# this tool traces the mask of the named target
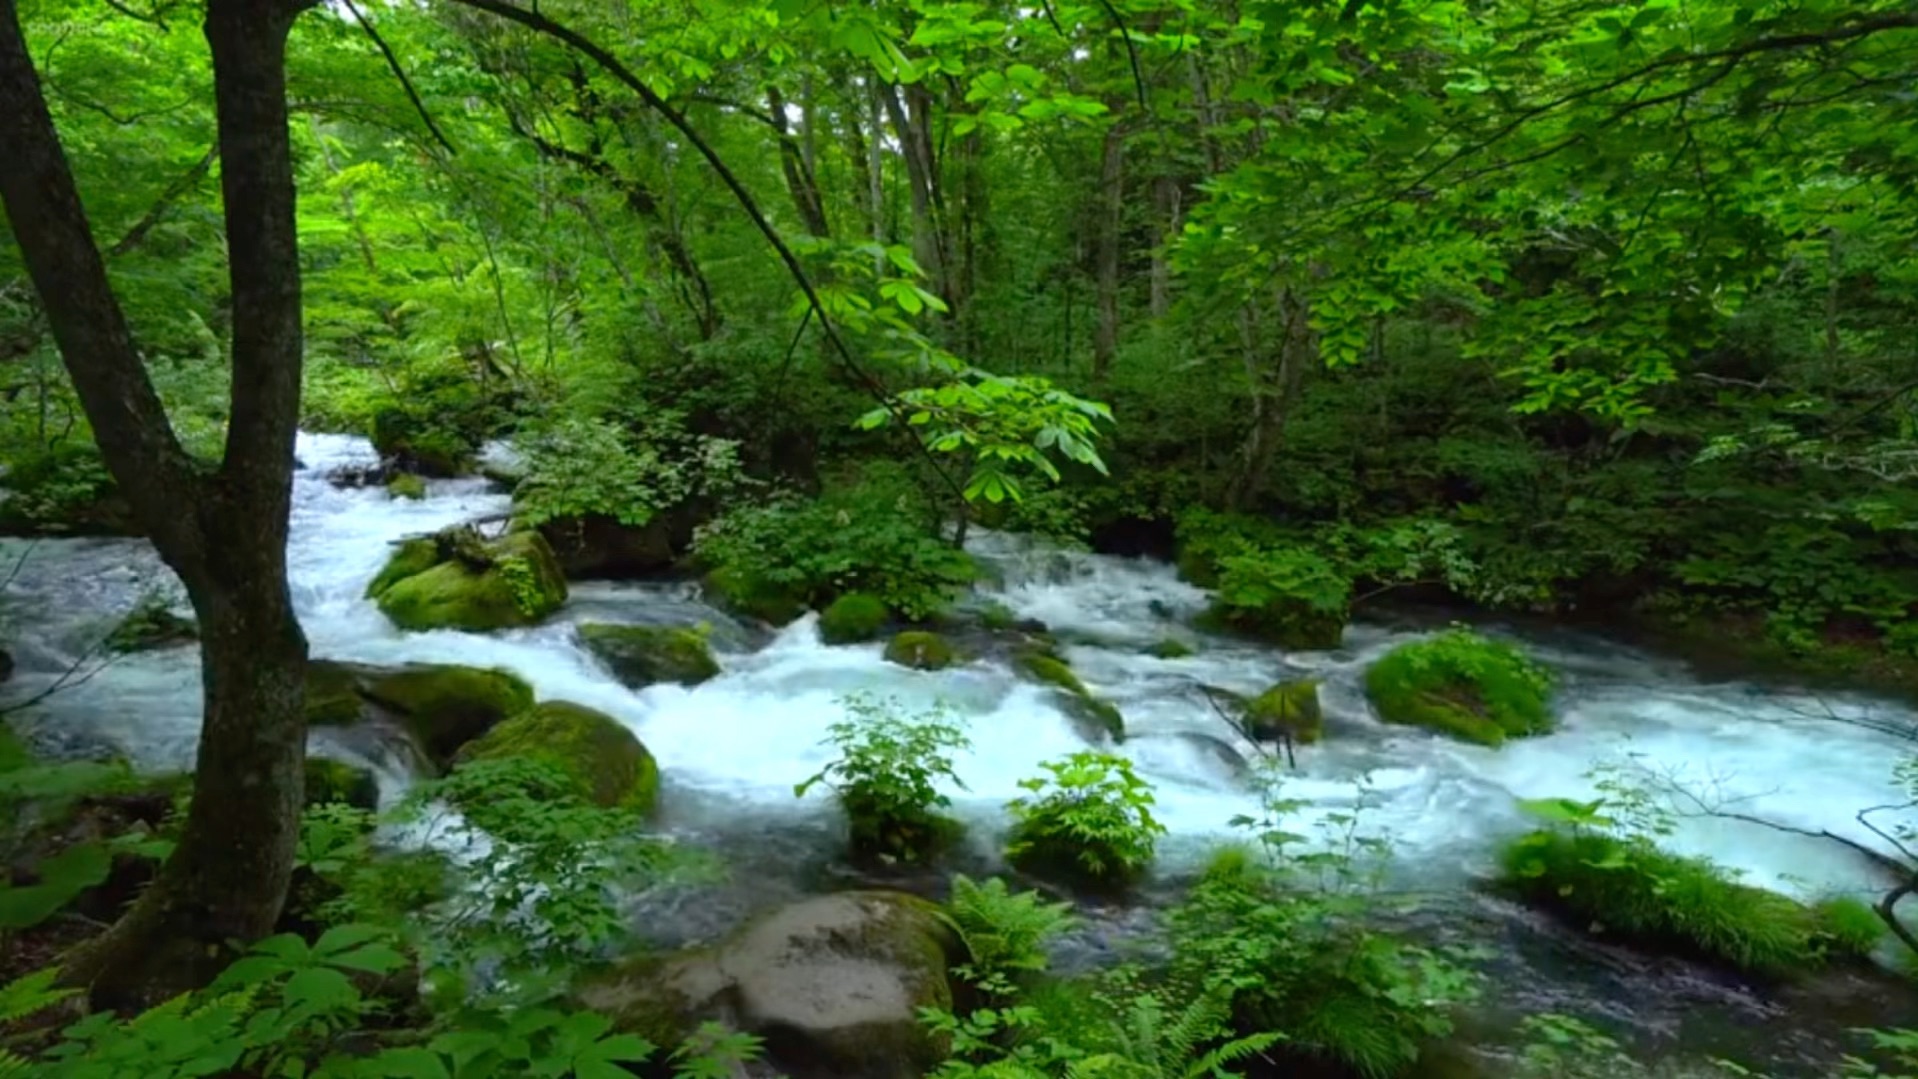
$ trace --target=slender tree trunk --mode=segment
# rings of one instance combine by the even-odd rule
[[[809,161],[800,142],[793,137],[787,113],[787,103],[782,93],[775,87],[767,87],[768,112],[778,144],[782,171],[790,196],[808,234],[817,238],[829,238],[831,234],[824,208],[823,199]]]
[[[1119,335],[1119,303],[1124,174],[1124,131],[1122,123],[1115,123],[1107,129],[1103,140],[1097,204],[1098,208],[1094,258],[1096,319],[1094,329],[1092,375],[1097,382],[1105,379],[1116,351]]]
[[[1273,460],[1283,442],[1284,430],[1302,387],[1305,373],[1318,359],[1318,335],[1310,326],[1308,301],[1294,289],[1282,289],[1276,301],[1280,332],[1275,362],[1265,362],[1248,312],[1242,322],[1247,373],[1252,385],[1252,422],[1240,451],[1241,467],[1225,495],[1228,508],[1243,511],[1263,488]]]
[[[1171,291],[1170,253],[1183,228],[1182,193],[1177,179],[1169,174],[1155,177],[1153,185],[1155,206],[1161,223],[1159,243],[1153,247],[1151,258],[1149,311],[1152,319],[1164,319],[1170,311]]]
[[[222,465],[215,471],[187,456],[149,380],[110,285],[21,34],[14,0],[0,2],[0,146],[0,198],[109,469],[160,553],[184,582],[201,624],[205,707],[192,805],[176,851],[131,911],[111,931],[70,958],[62,976],[109,1006],[137,1004],[203,983],[223,964],[231,946],[268,934],[279,916],[292,867],[303,793],[305,641],[292,609],[285,560],[300,382],[302,325],[284,73],[284,41],[305,0],[208,0],[205,30],[213,55],[234,323],[230,422]]]

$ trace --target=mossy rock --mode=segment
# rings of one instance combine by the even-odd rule
[[[143,601],[106,636],[105,645],[109,650],[122,654],[152,651],[195,643],[199,637],[197,624],[193,619],[174,614],[167,604],[159,600]]]
[[[711,650],[706,633],[696,627],[649,626],[596,623],[584,623],[577,628],[583,646],[602,662],[624,686],[638,690],[660,682],[697,685],[717,676],[721,670]]]
[[[396,714],[399,722],[411,732],[427,758],[442,766],[453,758],[461,747],[487,733],[497,724],[532,707],[535,698],[531,689],[521,678],[502,670],[449,665],[415,665],[393,670],[373,672],[359,683],[359,694]]]
[[[716,944],[665,957],[643,957],[584,978],[575,993],[579,1005],[612,1018],[615,1028],[666,1046],[679,1043],[703,1021],[718,1020],[766,1038],[770,1061],[782,1074],[912,1079],[928,1073],[945,1058],[950,1047],[918,1019],[922,1008],[951,1009],[954,1000],[947,972],[964,949],[936,906],[912,895],[864,890],[813,897],[763,915]]]
[[[887,645],[883,655],[886,660],[898,665],[922,671],[934,671],[946,669],[959,661],[954,647],[942,636],[931,631],[911,630],[897,633]]]
[[[806,609],[805,597],[759,581],[750,575],[721,568],[709,574],[705,581],[706,589],[718,604],[733,612],[777,626],[783,626],[797,619]]]
[[[1195,654],[1195,650],[1189,645],[1184,642],[1174,638],[1168,638],[1155,643],[1147,649],[1147,653],[1157,658],[1170,660],[1190,657]]]
[[[1028,677],[1055,688],[1054,702],[1074,723],[1084,737],[1095,742],[1107,738],[1116,743],[1125,740],[1124,716],[1115,705],[1091,693],[1066,662],[1054,651],[1028,647],[1014,656],[1015,667]]]
[[[1422,727],[1484,745],[1499,746],[1508,738],[1546,733],[1554,724],[1549,708],[1552,677],[1515,646],[1490,640],[1463,629],[1396,647],[1366,669],[1365,690],[1383,722]]]
[[[370,441],[382,458],[395,464],[403,471],[431,477],[454,477],[470,471],[474,465],[480,443],[468,434],[435,424],[428,418],[404,409],[388,408],[374,414]]]
[[[359,690],[366,669],[328,660],[309,660],[306,668],[305,685],[305,714],[308,727],[347,727],[355,725],[364,718],[366,703]]]
[[[310,757],[305,761],[305,803],[309,806],[338,803],[369,811],[376,811],[379,805],[378,781],[370,769],[326,758]]]
[[[484,566],[475,566],[467,555],[439,561],[424,570],[400,576],[392,564],[375,580],[377,604],[399,628],[417,631],[456,629],[477,632],[537,624],[560,608],[568,596],[567,584],[546,541],[534,532],[514,532],[484,545]],[[409,569],[421,560],[416,548],[402,547],[393,561],[406,560]]]
[[[416,536],[400,541],[384,567],[369,583],[363,594],[365,598],[376,599],[398,581],[421,574],[442,562],[439,543],[433,536]]]
[[[854,592],[840,596],[821,612],[818,623],[821,639],[828,644],[848,644],[874,640],[892,615],[884,601],[873,595]]]
[[[512,757],[543,760],[558,767],[575,780],[583,797],[604,808],[623,807],[642,813],[650,812],[658,799],[659,773],[656,760],[628,728],[601,712],[570,702],[549,700],[500,723],[457,753],[454,767],[471,761]]]
[[[1319,681],[1311,679],[1282,681],[1245,704],[1246,733],[1255,741],[1291,741],[1308,744],[1318,742],[1323,735],[1323,716],[1319,696]]]
[[[403,472],[395,475],[387,482],[387,490],[393,497],[409,500],[420,500],[426,498],[427,490],[425,481],[421,476],[411,473]]]

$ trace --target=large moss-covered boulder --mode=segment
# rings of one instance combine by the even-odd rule
[[[316,660],[308,663],[306,682],[306,710],[309,727],[349,727],[370,718],[385,718],[407,731],[428,759],[442,768],[460,748],[504,720],[533,707],[534,691],[519,677],[502,670],[450,665],[423,664],[389,668]]]
[[[696,685],[719,675],[720,668],[711,650],[706,633],[698,627],[654,626],[587,623],[577,627],[581,642],[623,685],[637,689],[663,682]]]
[[[548,544],[535,532],[516,532],[492,541],[481,540],[469,530],[455,530],[422,540],[410,540],[400,545],[384,570],[369,585],[368,594],[397,626],[409,630],[457,629],[478,632],[536,624],[559,609],[568,597],[566,582]],[[432,544],[432,562],[427,561],[428,542]]]
[[[841,893],[806,899],[763,916],[718,944],[668,957],[643,959],[585,979],[575,995],[582,1006],[613,1018],[617,1028],[669,1046],[680,1041],[703,1021],[717,1020],[765,1038],[770,1061],[786,1074],[802,1077],[858,1077],[862,1079],[918,1079],[942,1061],[948,1047],[919,1020],[919,1009],[952,1007],[947,967],[961,956],[961,945],[932,904],[909,895],[874,891]]]
[[[1455,629],[1430,639],[1398,646],[1374,663],[1365,673],[1366,692],[1382,721],[1423,727],[1466,740],[1496,747],[1510,737],[1544,733],[1554,725],[1548,705],[1553,682],[1551,674],[1514,645],[1494,641],[1464,629]]]
[[[1124,716],[1116,706],[1092,693],[1056,652],[1031,647],[1016,654],[1013,663],[1021,673],[1034,680],[1055,687],[1054,702],[1090,742],[1108,739],[1114,742],[1124,741]]]
[[[551,519],[541,522],[537,528],[557,554],[562,570],[569,579],[627,579],[651,576],[670,571],[691,548],[697,527],[710,515],[708,505],[690,501],[653,514],[644,524],[630,525],[608,515],[594,514]]]
[[[897,633],[884,650],[884,658],[892,663],[918,670],[928,671],[943,670],[959,660],[955,650],[945,638],[935,632],[914,630]]]
[[[642,813],[651,811],[658,797],[659,775],[656,761],[628,728],[601,712],[570,702],[551,700],[498,724],[478,739],[466,744],[456,755],[455,766],[471,761],[512,757],[543,760],[558,767],[576,782],[581,796],[603,807],[627,807]]]
[[[741,572],[733,567],[720,567],[705,578],[705,587],[712,600],[729,611],[777,626],[785,625],[797,619],[807,609],[806,597],[791,590],[768,582],[756,575]]]
[[[885,602],[872,594],[855,592],[839,596],[821,612],[818,624],[821,638],[826,644],[845,644],[869,641],[877,638],[892,614]]]
[[[1246,733],[1255,741],[1290,741],[1309,744],[1319,741],[1324,731],[1318,680],[1300,679],[1280,682],[1246,704],[1245,713]]]
[[[114,627],[105,640],[105,645],[111,651],[123,654],[157,650],[194,643],[198,638],[197,623],[192,619],[175,614],[164,599],[152,598],[144,600]]]
[[[305,761],[305,801],[308,806],[338,803],[369,811],[378,810],[379,790],[376,776],[368,769],[328,758],[310,757]]]

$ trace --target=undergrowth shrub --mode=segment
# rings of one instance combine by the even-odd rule
[[[1839,952],[1869,951],[1877,936],[1862,941],[1857,910],[1842,904],[1822,912],[1780,894],[1739,882],[1734,873],[1705,859],[1680,856],[1658,847],[1657,838],[1669,829],[1637,826],[1630,817],[1606,816],[1604,800],[1585,802],[1549,798],[1522,805],[1548,825],[1512,840],[1501,854],[1502,881],[1523,899],[1639,944],[1678,950],[1755,974],[1781,976],[1813,968]]]
[[[1553,723],[1548,705],[1553,684],[1552,674],[1514,645],[1492,640],[1460,627],[1423,641],[1400,645],[1372,664],[1365,673],[1366,692],[1382,719],[1390,723],[1420,726],[1486,745],[1500,745],[1506,738],[1542,733]]]
[[[742,481],[736,442],[695,435],[686,429],[683,417],[674,413],[650,413],[641,421],[622,424],[609,419],[566,416],[521,431],[515,440],[526,470],[514,493],[516,517],[530,525],[595,516],[611,517],[628,526],[642,526],[659,513],[698,497],[717,497],[733,491]]]
[[[1036,891],[1012,893],[1004,881],[995,877],[980,883],[961,873],[955,877],[942,915],[966,947],[968,961],[954,971],[976,989],[992,997],[1010,997],[1035,975],[1044,972],[1050,964],[1046,944],[1077,922],[1070,904],[1050,902]]]
[[[754,614],[783,613],[788,619],[804,607],[821,607],[842,594],[857,592],[871,595],[907,619],[922,620],[942,612],[978,575],[973,559],[940,535],[921,495],[900,475],[874,471],[857,483],[830,489],[812,501],[789,496],[733,509],[701,530],[694,551],[710,572],[710,583],[733,605]]]
[[[793,788],[801,798],[817,784],[831,788],[849,820],[851,852],[856,859],[879,859],[915,864],[930,860],[953,842],[961,831],[959,823],[939,811],[952,803],[939,784],[946,783],[965,789],[954,769],[952,754],[970,746],[962,730],[943,706],[915,716],[901,715],[900,704],[857,693],[840,701],[846,715],[829,726],[829,741],[842,755]]]
[[[1451,1032],[1451,1009],[1476,995],[1476,978],[1453,956],[1420,946],[1371,923],[1385,908],[1380,875],[1390,845],[1362,828],[1370,793],[1362,789],[1355,810],[1325,816],[1316,842],[1283,826],[1308,804],[1283,796],[1283,774],[1268,768],[1262,775],[1262,812],[1233,820],[1256,845],[1222,850],[1172,916],[1175,979],[1225,996],[1237,1030],[1270,1030],[1284,1035],[1288,1050],[1329,1059],[1370,1078],[1400,1074],[1418,1059],[1421,1044]]]
[[[1157,840],[1167,829],[1150,812],[1155,800],[1149,784],[1136,774],[1130,761],[1111,754],[1087,751],[1040,765],[1049,775],[1021,780],[1018,786],[1031,793],[1007,804],[1014,820],[1006,851],[1009,861],[1023,869],[1096,890],[1124,889],[1142,876],[1151,863]]]

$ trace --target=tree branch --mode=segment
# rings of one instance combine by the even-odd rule
[[[384,58],[387,65],[401,85],[407,97],[433,137],[450,155],[457,155],[457,150],[435,122],[393,51],[368,18],[349,0],[342,0],[346,9],[376,46]]]
[[[196,187],[208,173],[219,152],[217,139],[192,166],[165,189],[147,211],[106,253],[109,258],[124,255],[144,242],[151,230],[158,225],[177,202]]]

